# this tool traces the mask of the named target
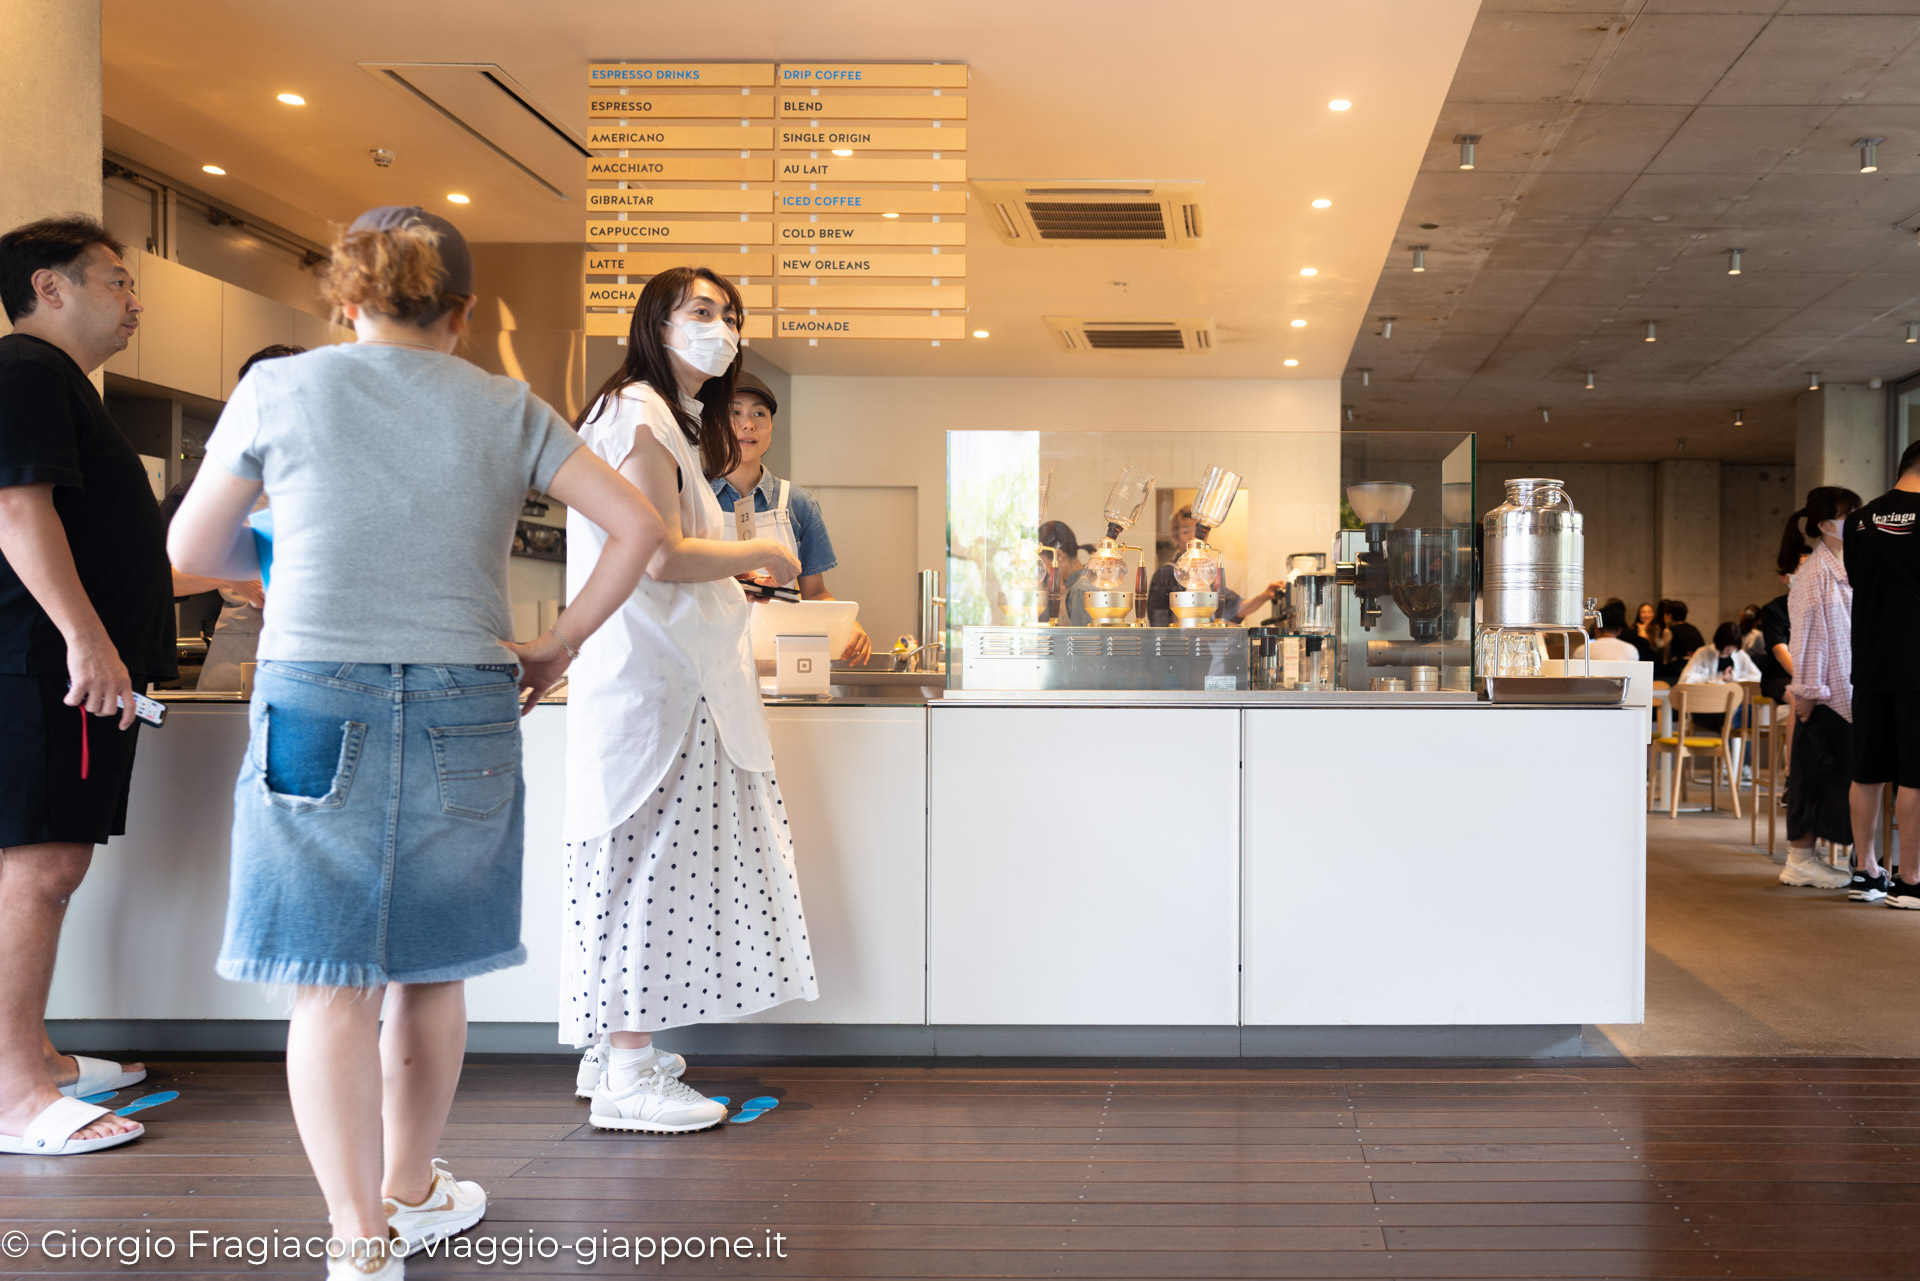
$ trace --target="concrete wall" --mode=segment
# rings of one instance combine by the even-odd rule
[[[1796,398],[1796,492],[1802,496],[1813,487],[1835,485],[1852,489],[1869,501],[1890,487],[1888,472],[1888,419],[1886,390],[1854,384],[1826,384],[1818,391],[1804,392]]]
[[[0,231],[40,218],[77,212],[99,217],[102,204],[101,10],[97,0],[7,0],[3,13],[9,66],[0,79],[0,173]],[[0,333],[11,328],[0,314]]]

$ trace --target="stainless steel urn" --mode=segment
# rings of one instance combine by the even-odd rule
[[[1505,480],[1506,501],[1484,517],[1482,626],[1490,627],[1582,627],[1584,622],[1584,540],[1581,515],[1574,509],[1560,479],[1524,478]]]

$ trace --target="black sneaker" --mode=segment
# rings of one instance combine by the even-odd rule
[[[1920,885],[1896,879],[1891,882],[1885,900],[1885,906],[1920,910]]]
[[[1848,896],[1851,901],[1866,903],[1874,902],[1887,898],[1889,894],[1889,878],[1885,872],[1870,876],[1856,869],[1852,874],[1852,878]],[[1916,892],[1920,892],[1920,887],[1916,887]]]

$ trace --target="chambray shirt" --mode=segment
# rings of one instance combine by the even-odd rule
[[[795,535],[802,576],[822,574],[836,567],[837,561],[818,502],[811,494],[798,485],[790,485],[788,499],[789,519]],[[753,491],[756,514],[771,511],[777,505],[780,480],[763,466],[759,480]],[[723,477],[710,481],[724,515],[730,520],[734,506],[742,495]]]

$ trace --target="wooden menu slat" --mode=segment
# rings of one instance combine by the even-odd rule
[[[590,128],[587,146],[597,149],[641,150],[656,149],[763,150],[773,147],[773,130],[772,126],[668,125],[641,122],[621,125],[601,125]]]
[[[806,118],[823,119],[888,119],[963,120],[967,118],[967,99],[963,96],[895,95],[831,92],[814,95],[783,90],[776,97],[778,117],[785,120]]]
[[[900,220],[865,221],[823,217],[817,221],[779,221],[776,239],[783,246],[797,244],[873,246],[886,245],[923,245],[962,246],[966,244],[966,225],[963,221],[935,222]]]
[[[962,316],[871,315],[832,314],[810,315],[781,312],[774,317],[773,336],[783,338],[821,338],[960,339],[967,336],[967,318]]]
[[[963,216],[968,210],[968,195],[964,188],[941,190],[916,190],[900,188],[857,188],[831,187],[823,189],[792,185],[777,192],[774,205],[782,213],[946,214]]]
[[[851,148],[857,150],[894,150],[960,152],[967,149],[967,131],[965,127],[837,125],[811,125],[783,124],[778,127],[778,146],[784,150]]]
[[[775,193],[766,189],[649,187],[621,189],[589,188],[585,202],[590,212],[631,213],[697,212],[716,213],[769,213],[773,211]]]
[[[693,250],[666,252],[612,252],[604,250],[590,250],[584,257],[584,271],[589,275],[614,275],[649,276],[675,266],[704,266],[731,278],[742,276],[756,277],[772,275],[774,255],[769,252],[728,252]]]
[[[596,94],[590,97],[587,115],[591,118],[660,119],[767,119],[775,114],[775,97],[767,93],[702,93],[669,91],[633,93],[628,95]]]
[[[967,84],[969,67],[962,63],[865,64],[858,63],[795,62],[778,64],[778,82],[783,88],[800,87],[964,88]]]
[[[804,182],[965,182],[968,162],[964,159],[877,159],[858,156],[846,158],[824,155],[816,158],[798,157],[782,152],[776,167],[776,178],[784,184],[797,180]]]
[[[775,84],[775,65],[770,63],[592,62],[589,66],[588,80],[591,87],[602,89],[623,86],[656,89],[670,87],[692,88],[706,86],[743,87],[763,87]]]
[[[668,156],[594,157],[585,161],[587,181],[637,181],[642,182],[704,180],[731,181],[769,181],[773,178],[774,158],[770,156],[747,158],[688,158]]]
[[[637,306],[639,296],[644,286],[644,281],[631,281],[627,283],[608,283],[590,279],[585,282],[585,304],[590,307],[622,307],[631,309]],[[734,282],[742,297],[742,304],[750,311],[771,309],[774,305],[774,286],[769,283],[759,284]],[[844,303],[839,305],[858,305]]]
[[[587,311],[585,315],[585,333],[591,337],[627,337],[631,327],[631,313],[606,311]],[[769,314],[750,314],[744,319],[741,329],[741,336],[748,339],[772,338],[773,334],[773,317]]]
[[[814,255],[784,252],[775,256],[780,276],[803,276],[834,280],[880,277],[963,278],[966,274],[966,255],[962,253],[941,254],[840,252],[829,251]]]
[[[884,308],[961,310],[967,306],[965,285],[835,284],[813,285],[782,282],[778,290],[778,305],[783,308]]]
[[[625,243],[630,244],[766,245],[773,243],[773,224],[765,221],[705,220],[666,220],[648,218],[623,221],[595,219],[585,223],[585,240],[595,244]]]

